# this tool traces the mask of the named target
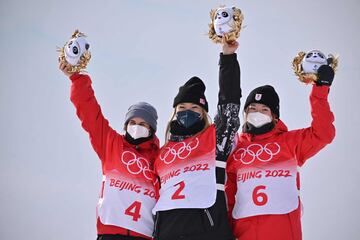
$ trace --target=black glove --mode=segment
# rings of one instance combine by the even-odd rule
[[[328,65],[322,65],[318,70],[317,75],[318,73],[318,80],[316,81],[316,85],[319,86],[324,86],[322,85],[331,86],[332,83],[334,78],[334,72],[333,68]]]
[[[328,65],[332,64],[334,60],[332,59],[334,58],[331,57],[327,58],[327,63]]]

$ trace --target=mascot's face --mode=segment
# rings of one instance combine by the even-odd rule
[[[228,8],[220,8],[216,11],[215,15],[214,24],[214,28],[217,36],[222,36],[232,31],[234,21],[233,18],[234,12],[233,8]]]
[[[84,37],[77,37],[69,40],[64,48],[65,58],[68,63],[73,66],[77,65],[82,55],[88,50],[90,46],[89,44]]]
[[[317,50],[313,50],[313,51],[308,52],[304,57],[302,61],[302,66],[304,73],[317,73],[319,67],[327,64],[327,60],[324,54],[321,52]]]
[[[219,8],[216,12],[214,22],[215,25],[222,25],[227,23],[232,20],[233,14],[233,9],[231,8]]]

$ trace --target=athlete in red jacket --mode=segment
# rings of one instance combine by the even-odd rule
[[[299,193],[300,189],[298,167],[300,167],[311,157],[332,141],[335,135],[335,129],[333,124],[334,118],[329,106],[327,99],[329,91],[329,87],[333,81],[334,73],[330,66],[322,66],[318,71],[319,79],[313,87],[310,97],[312,121],[311,126],[307,128],[289,131],[283,122],[279,118],[279,98],[273,87],[267,85],[255,89],[249,94],[244,107],[246,121],[243,127],[243,132],[240,136],[236,147],[228,161],[227,170],[227,180],[225,188],[228,200],[229,212],[229,217],[235,237],[239,240],[302,240],[301,223],[301,211]]]
[[[77,114],[81,121],[83,127],[89,134],[92,146],[101,160],[103,177],[102,187],[97,208],[97,226],[98,240],[127,239],[151,239],[154,223],[151,211],[156,202],[156,194],[154,185],[156,181],[153,172],[153,162],[159,150],[159,141],[155,134],[157,125],[157,114],[155,108],[148,103],[140,102],[130,106],[125,117],[124,129],[127,133],[122,136],[109,126],[108,122],[104,117],[94,95],[89,75],[68,73],[69,65],[62,63],[59,68],[71,79],[71,100],[76,108]]]

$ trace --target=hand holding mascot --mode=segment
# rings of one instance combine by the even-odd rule
[[[67,71],[68,75],[73,73],[80,72],[84,71],[87,65],[91,58],[91,54],[89,50],[90,46],[86,39],[86,35],[78,30],[76,30],[72,35],[70,40],[66,42],[62,48],[58,49],[59,54],[59,61],[66,71]]]
[[[242,24],[244,18],[241,10],[235,7],[228,7],[222,6],[217,9],[212,9],[210,12],[211,23],[209,25],[209,30],[208,35],[211,40],[215,43],[224,43],[222,42],[230,43],[234,42],[239,37]]]
[[[312,50],[307,53],[303,52],[299,52],[297,56],[294,58],[292,63],[294,72],[298,77],[298,79],[306,84],[312,83],[318,85],[331,85],[331,82],[329,82],[325,79],[333,79],[335,70],[336,71],[338,63],[338,58],[331,54],[328,55],[328,58],[325,57],[325,54],[318,50]]]

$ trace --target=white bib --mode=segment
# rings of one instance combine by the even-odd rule
[[[154,187],[150,182],[140,181],[135,178],[127,178],[115,170],[114,170],[106,174],[104,184],[103,197],[99,199],[98,208],[98,215],[102,223],[106,225],[112,225],[128,229],[142,234],[151,237],[153,232],[154,226],[153,217],[150,210],[153,208],[156,202]]]
[[[158,211],[185,208],[207,208],[215,204],[217,191],[215,169],[215,127],[211,126],[199,136],[186,139],[181,142],[169,142],[162,148],[159,156],[156,161],[155,166],[157,173],[160,178],[161,187],[160,190],[160,196],[152,212],[154,214]]]
[[[172,177],[164,183],[161,184],[160,197],[153,211],[153,215],[158,211],[183,208],[207,208],[213,205],[216,199],[216,187],[215,166],[210,167],[208,164],[209,161],[205,161],[200,162],[200,161],[195,164],[190,164],[170,172],[168,174],[174,173]]]
[[[299,195],[296,184],[297,170],[296,165],[286,164],[275,164],[271,166],[268,165],[264,168],[244,168],[237,171],[237,185],[236,202],[232,214],[235,219],[245,218],[245,217],[268,214],[283,214],[288,213],[296,209],[299,203]]]

